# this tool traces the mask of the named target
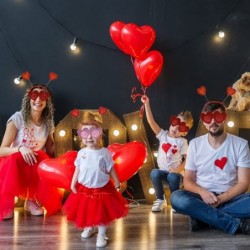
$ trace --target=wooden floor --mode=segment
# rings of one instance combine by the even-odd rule
[[[212,229],[196,232],[190,232],[188,228],[187,217],[179,214],[173,213],[170,207],[159,213],[151,213],[151,206],[141,203],[130,207],[129,215],[125,218],[119,220],[108,227],[107,234],[109,238],[108,246],[104,249],[120,250],[173,249],[204,249],[245,250],[250,249],[250,236],[240,234],[232,236],[226,234],[220,230]],[[0,222],[0,250],[66,250],[95,249],[96,236],[86,239],[81,239],[80,235],[81,231],[75,228],[73,224],[68,223],[63,215],[59,214],[49,217],[40,217],[32,216],[24,211],[23,208],[16,208],[15,211],[14,219],[4,221]]]

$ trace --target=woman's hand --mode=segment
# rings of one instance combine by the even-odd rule
[[[115,182],[115,189],[118,191],[120,191],[121,185],[121,183],[119,182]]]
[[[19,147],[18,151],[21,153],[24,160],[27,164],[32,165],[36,164],[37,162],[36,155],[38,154],[31,149],[27,147],[22,145],[22,146]]]
[[[71,184],[71,188],[72,192],[76,194],[77,193],[77,189],[76,189],[75,185]]]

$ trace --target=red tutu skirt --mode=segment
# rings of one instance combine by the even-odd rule
[[[47,154],[43,151],[37,151],[37,163],[31,166],[26,163],[23,158],[20,152],[14,153],[8,156],[2,157],[0,159],[0,221],[5,216],[12,212],[14,208],[14,198],[17,197],[24,199],[28,199],[32,200],[34,199],[42,205],[46,210],[48,215],[54,214],[60,210],[62,205],[62,200],[63,194],[62,190],[56,187],[52,186],[45,181],[40,179],[37,173],[37,168],[39,163],[43,160],[49,158]]]
[[[92,226],[103,225],[107,225],[111,222],[119,218],[125,217],[128,213],[128,205],[127,201],[115,188],[111,180],[108,184],[103,187],[99,188],[88,188],[82,185],[77,184],[77,193],[71,193],[64,204],[62,209],[63,213],[67,215],[67,220],[71,221],[75,223],[76,227],[81,228]]]

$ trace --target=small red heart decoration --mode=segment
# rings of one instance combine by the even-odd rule
[[[204,86],[200,86],[202,87],[197,88],[197,90],[196,90],[199,95],[204,96],[206,95],[206,87]]]
[[[217,159],[214,164],[216,164],[214,165],[221,169],[223,170],[224,167],[227,162],[227,157],[222,157],[221,159]]]
[[[100,106],[98,109],[99,114],[101,114],[102,115],[107,113],[108,109],[106,107]]]
[[[227,88],[227,95],[230,95],[231,96],[236,93],[236,90],[230,86],[228,87]]]
[[[163,143],[162,145],[162,149],[163,149],[165,153],[167,153],[169,149],[170,149],[172,145],[169,143]]]
[[[140,142],[132,141],[134,142],[129,142],[124,144],[120,144],[116,143],[112,144],[107,147],[110,152],[111,152],[113,159],[115,163],[114,167],[117,173],[120,182],[123,182],[127,180],[133,176],[140,168],[143,164],[146,158],[147,154],[147,152],[145,144]]]
[[[73,109],[70,114],[72,115],[70,116],[77,117],[78,117],[80,113],[81,112],[77,109]]]
[[[70,190],[71,182],[74,173],[75,167],[74,162],[77,155],[77,151],[69,151],[64,154],[56,158],[52,158],[43,160],[38,166],[37,172],[38,171],[39,178],[43,179],[52,185],[56,187],[63,188],[69,190]]]

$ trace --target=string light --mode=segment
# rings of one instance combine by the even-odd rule
[[[14,83],[18,85],[21,83],[22,76],[20,76],[14,79]]]
[[[225,33],[223,31],[219,31],[218,34],[218,35],[220,38],[224,38],[225,37]]]
[[[73,52],[74,51],[77,49],[77,43],[78,39],[75,37],[72,44],[71,43],[70,48]]]

